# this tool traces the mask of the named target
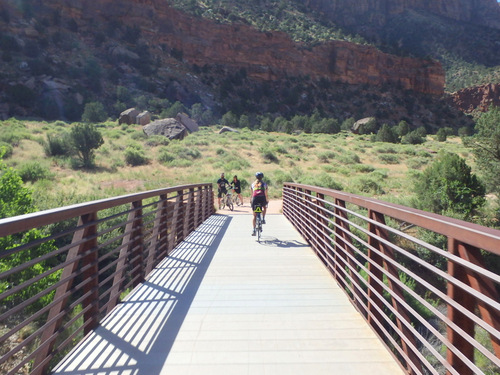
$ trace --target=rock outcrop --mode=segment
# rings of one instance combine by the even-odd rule
[[[476,110],[483,112],[487,111],[491,105],[500,107],[500,84],[487,84],[480,86],[467,88],[454,93],[451,96],[454,106],[465,113],[470,113]]]
[[[399,14],[409,10],[424,11],[455,20],[500,29],[500,6],[496,0],[380,0],[303,0],[305,5],[322,12],[329,17],[339,23],[348,26],[356,24],[360,18],[374,24],[382,25],[389,20],[392,15]]]
[[[344,83],[378,85],[391,84],[400,86],[401,88],[429,94],[443,94],[445,77],[440,63],[430,60],[422,60],[395,56],[380,52],[374,47],[339,41],[329,42],[311,48],[307,48],[292,41],[284,32],[261,32],[244,24],[232,25],[218,24],[202,18],[196,18],[171,8],[165,0],[125,0],[118,2],[111,0],[74,0],[70,1],[56,0],[46,0],[43,5],[60,11],[63,17],[76,20],[80,29],[93,27],[98,19],[140,26],[142,38],[152,47],[161,48],[163,53],[175,50],[186,63],[200,66],[219,66],[229,69],[244,69],[249,77],[262,80],[275,80],[292,76],[308,76],[314,79],[323,78]],[[382,3],[373,1],[369,3]]]

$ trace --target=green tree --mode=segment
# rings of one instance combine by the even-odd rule
[[[402,137],[406,135],[410,132],[410,128],[407,122],[403,120],[399,122],[395,130],[398,136]]]
[[[436,136],[436,140],[440,142],[445,142],[447,139],[447,131],[443,128],[441,128],[437,131]]]
[[[471,169],[462,158],[455,154],[447,153],[442,153],[438,157],[426,170],[418,176],[415,182],[414,188],[418,200],[417,205],[421,209],[440,214],[459,216],[465,219],[470,219],[473,213],[485,203],[485,187],[471,171]]]
[[[15,170],[6,166],[2,160],[3,152],[0,148],[0,218],[12,217],[33,212],[34,208],[31,190],[23,186],[23,181]],[[22,251],[15,252],[0,259],[0,273],[16,267],[56,249],[52,240]],[[0,294],[15,285],[19,285],[43,273],[51,268],[50,260],[45,260],[0,280]],[[10,304],[19,303],[37,294],[59,280],[60,272],[55,272],[12,295],[6,298],[3,302]],[[0,237],[0,249],[9,250],[42,238],[42,232],[37,229],[33,229],[28,232]],[[31,312],[41,308],[51,301],[53,296],[53,292],[46,295],[26,308]]]
[[[383,124],[382,126],[377,133],[374,139],[378,142],[382,142],[397,143],[398,141],[398,137],[394,129],[387,124]]]
[[[476,134],[472,137],[464,138],[464,144],[472,149],[478,165],[483,173],[488,189],[498,195],[500,195],[500,107],[493,107],[487,112],[482,114],[477,121],[475,127]]]
[[[107,119],[107,114],[102,103],[100,102],[91,102],[86,104],[82,116],[82,121],[84,122],[91,123],[102,122]]]
[[[78,124],[72,128],[70,133],[73,149],[82,162],[83,167],[88,168],[93,168],[95,156],[94,151],[100,147],[104,142],[102,136],[93,124]]]

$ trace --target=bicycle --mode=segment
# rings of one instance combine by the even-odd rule
[[[233,205],[239,206],[242,205],[242,204],[238,196],[234,190],[233,188],[231,191],[231,197]]]
[[[232,197],[232,193],[230,192],[226,192],[228,193],[224,194],[221,200],[221,207],[219,208],[223,209],[227,206],[232,212],[234,208],[234,206]]]
[[[262,232],[262,205],[260,204],[256,204],[254,211],[256,214],[256,224],[255,229],[257,237],[257,241],[260,243],[261,236]]]

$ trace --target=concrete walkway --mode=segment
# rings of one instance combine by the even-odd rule
[[[267,215],[262,244],[257,243],[255,237],[251,237],[251,215],[222,215],[218,214],[211,217],[181,244],[173,252],[150,276],[146,282],[137,288],[102,322],[101,326],[61,362],[54,373],[59,374],[115,375],[134,374],[146,375],[167,374],[231,375],[296,374],[382,375],[403,374],[402,370],[351,304],[324,267],[291,224],[281,215]]]

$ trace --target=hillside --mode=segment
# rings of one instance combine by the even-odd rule
[[[355,8],[348,2],[241,0],[225,1],[137,0],[93,2],[89,0],[61,1],[6,0],[0,7],[0,43],[2,49],[0,83],[1,98],[0,119],[15,116],[34,116],[46,119],[80,120],[86,103],[97,102],[104,104],[107,115],[114,119],[123,110],[131,106],[147,109],[157,116],[178,101],[189,112],[194,104],[203,111],[206,124],[216,122],[226,113],[249,116],[253,126],[258,126],[262,115],[269,117],[302,115],[317,112],[323,117],[334,117],[340,121],[375,116],[382,122],[393,124],[406,119],[413,127],[424,126],[433,131],[442,126],[460,127],[470,125],[470,121],[450,105],[443,93],[444,87],[460,87],[448,78],[459,75],[462,81],[477,83],[495,81],[499,52],[468,53],[477,60],[469,62],[466,53],[457,57],[450,41],[457,30],[450,26],[467,28],[463,33],[470,36],[460,49],[467,50],[467,43],[480,41],[484,47],[479,51],[490,51],[499,29],[476,25],[487,22],[494,26],[495,12],[485,12],[475,23],[460,24],[467,14],[449,14],[416,6],[410,1],[402,1],[399,7],[390,7],[383,1],[367,1]],[[440,38],[442,46],[428,39],[437,35],[435,28],[446,29],[446,38]],[[464,65],[457,74],[455,60]],[[474,8],[464,7],[471,14],[479,14]],[[437,62],[429,56],[440,59],[445,69]],[[397,43],[392,35],[402,36]],[[486,72],[477,68],[482,63]],[[470,71],[480,72],[471,77]]]

